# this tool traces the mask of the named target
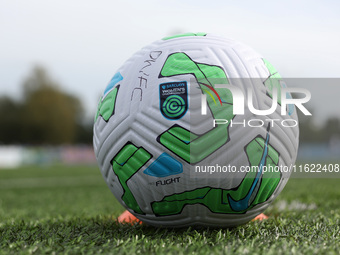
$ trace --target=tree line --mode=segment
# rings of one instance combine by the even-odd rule
[[[84,118],[84,110],[80,99],[61,90],[59,85],[49,77],[45,69],[37,66],[22,84],[23,96],[20,100],[16,100],[8,96],[0,96],[0,144],[6,144],[55,145],[81,143],[92,144],[92,123],[87,123]]]

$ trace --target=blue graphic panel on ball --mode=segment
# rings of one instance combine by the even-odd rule
[[[123,76],[119,73],[121,72],[117,72],[113,77],[107,86],[104,92],[104,95],[112,89],[119,81],[123,80]]]
[[[167,177],[167,176],[179,174],[183,172],[183,167],[181,163],[166,153],[163,153],[143,172],[145,174],[156,177]]]

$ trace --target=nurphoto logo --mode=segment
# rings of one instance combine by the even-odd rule
[[[311,93],[307,89],[294,87],[289,88],[285,86],[281,87],[279,92],[278,87],[273,86],[269,96],[272,98],[272,103],[269,109],[257,109],[254,107],[253,96],[254,93],[252,88],[247,88],[247,98],[240,88],[231,84],[215,84],[215,86],[206,86],[214,93],[201,94],[201,115],[207,115],[207,110],[208,106],[207,99],[207,94],[213,99],[216,104],[213,94],[215,95],[222,106],[222,101],[219,94],[215,89],[225,89],[232,94],[233,115],[244,115],[245,111],[245,106],[247,106],[250,112],[258,116],[267,116],[275,112],[279,103],[281,106],[281,110],[280,114],[283,116],[290,115],[294,112],[294,106],[300,110],[304,115],[309,116],[313,115],[307,110],[307,108],[303,105],[311,100]],[[251,119],[247,121],[248,127],[259,127],[264,125],[265,121],[271,123],[272,127],[276,121],[280,121],[283,127],[294,127],[298,125],[297,121],[293,119],[282,119],[284,120],[268,118],[264,120],[260,119]],[[213,118],[213,127],[220,124],[241,125],[246,126],[246,119],[241,122],[236,122],[232,120]],[[291,93],[296,93],[301,96],[298,98],[292,98]]]

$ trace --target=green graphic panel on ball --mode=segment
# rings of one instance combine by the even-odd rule
[[[177,155],[178,155],[183,159],[188,162],[191,162],[189,161],[194,159],[190,158],[190,150],[191,142],[197,138],[199,136],[197,136],[189,131],[176,124],[162,134],[157,138],[157,141],[163,145],[171,151]]]
[[[257,204],[267,200],[273,193],[277,187],[279,183],[281,178],[281,174],[279,171],[275,171],[269,170],[271,166],[272,167],[278,166],[279,158],[279,153],[270,145],[268,145],[268,154],[265,159],[265,164],[267,171],[263,172],[261,181],[261,185],[257,195],[253,203]],[[265,145],[265,140],[261,137],[257,137],[247,145],[245,149],[250,165],[251,166],[259,166],[259,155],[263,152]]]
[[[270,75],[264,82],[264,84],[267,89],[267,93],[270,98],[272,98],[273,89],[274,87],[277,89],[278,97],[277,101],[280,106],[281,104],[281,90],[282,88],[286,88],[286,86],[285,82],[283,82],[282,78],[280,75],[271,63],[264,59],[263,58],[264,63],[268,70],[270,74]],[[295,108],[293,104],[288,104],[287,106],[288,114],[291,115],[293,114]],[[291,94],[287,92],[286,94],[286,98],[292,98]]]
[[[137,172],[141,169],[152,156],[151,154],[147,152],[143,147],[137,147],[131,143],[128,143],[118,152],[111,162],[113,171],[116,175],[123,189],[123,194],[121,198],[123,200],[127,207],[140,214],[144,214],[144,212],[142,211],[127,184],[128,180]]]
[[[206,36],[206,33],[201,33],[202,32],[198,33],[188,33],[180,34],[172,36],[162,38],[162,40],[168,40],[181,37],[196,36]]]
[[[268,70],[270,74],[270,76],[265,80],[264,84],[267,89],[268,93],[271,99],[273,97],[272,92],[273,94],[273,88],[275,87],[277,90],[277,101],[280,106],[281,104],[281,89],[282,87],[280,81],[281,79],[282,81],[282,77],[271,63],[265,59],[263,59],[263,61]]]
[[[259,178],[256,177],[260,172],[253,172],[249,171],[238,187],[231,189],[223,189],[208,187],[204,187],[164,197],[161,201],[156,201],[151,204],[154,213],[158,216],[164,216],[180,214],[186,205],[200,204],[208,208],[212,213],[235,214],[240,214],[245,212],[254,206],[268,200],[275,190],[280,180],[281,174],[280,172],[261,172]],[[278,166],[279,154],[273,147],[266,143],[269,139],[265,139],[261,137],[258,137],[253,140],[245,147],[245,151],[249,160],[250,167],[255,165],[262,169],[261,161],[265,162],[264,165],[273,167]],[[247,202],[246,207],[242,208],[242,210],[236,209],[230,204],[230,197],[232,197],[234,203],[242,203]],[[249,199],[245,200],[248,195]]]
[[[116,98],[118,93],[119,87],[119,85],[118,85],[106,95],[104,99],[101,98],[100,103],[99,101],[97,112],[95,118],[95,123],[98,118],[100,114],[106,122],[107,121],[108,121],[113,114],[114,114]]]
[[[215,84],[229,84],[227,77],[222,67],[195,62],[186,53],[178,52],[168,56],[160,73],[159,77],[169,77],[190,74],[194,76],[203,94],[206,95],[208,107],[212,114],[214,119],[225,119],[229,123],[224,125],[219,125],[202,135],[195,134],[178,125],[172,127],[161,134],[157,139],[161,144],[186,161],[190,163],[197,163],[215,151],[228,141],[229,135],[228,131],[230,120],[234,117],[233,112],[233,100],[231,92],[227,89],[219,88],[215,88]]]

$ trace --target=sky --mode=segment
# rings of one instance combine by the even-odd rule
[[[158,0],[131,1],[107,0],[96,1],[92,0],[0,0],[0,94],[20,98],[22,93],[21,86],[23,81],[37,65],[45,67],[52,78],[60,84],[62,89],[79,97],[82,101],[89,116],[94,115],[99,97],[116,70],[134,53],[151,42],[170,35],[187,32],[208,32],[236,39],[250,46],[260,53],[275,66],[283,77],[305,77],[340,78],[340,1],[336,0],[315,1],[297,0],[276,1],[252,0],[217,0],[213,1],[191,0],[174,0],[170,1]],[[314,115],[318,117],[340,116],[338,97],[340,93],[340,87],[335,84],[329,86],[329,92],[317,84],[306,87],[312,94]]]

